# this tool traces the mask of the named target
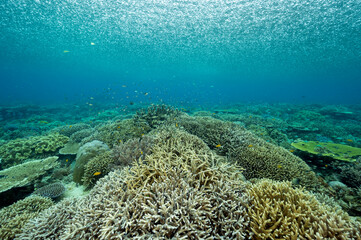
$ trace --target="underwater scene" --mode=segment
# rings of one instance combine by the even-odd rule
[[[0,5],[0,185],[0,240],[206,239],[297,240],[361,240],[361,0],[298,0],[1,0]]]

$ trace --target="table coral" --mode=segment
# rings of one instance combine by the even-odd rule
[[[59,162],[57,161],[58,157],[54,156],[55,157],[49,157],[44,159],[29,161],[25,163],[8,168],[0,171],[0,192],[4,192],[12,188],[24,186],[31,183],[39,178],[47,172],[47,171],[59,166]]]
[[[300,142],[296,142],[292,143],[292,146],[302,151],[307,152],[313,154],[329,157],[337,160],[341,160],[345,161],[352,162],[356,161],[357,156],[361,156],[361,148],[357,148],[342,144],[338,144],[330,142],[308,141],[298,141]]]

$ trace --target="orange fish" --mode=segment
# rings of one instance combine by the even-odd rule
[[[92,175],[97,176],[101,174],[101,172],[96,172]]]
[[[221,147],[221,144],[219,144],[214,147],[218,148]]]

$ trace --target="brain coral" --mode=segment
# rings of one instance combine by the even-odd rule
[[[37,196],[31,196],[17,202],[11,205],[0,210],[0,239],[5,240],[15,239],[14,238],[16,234],[21,232],[21,229],[29,219],[36,217],[41,211],[48,208],[53,205],[53,201],[48,198]]]
[[[24,139],[18,139],[10,141],[0,147],[0,156],[2,160],[1,164],[3,168],[6,168],[20,163],[24,160],[35,157],[36,155],[40,155],[44,153],[49,153],[54,152],[58,149],[64,146],[68,141],[68,137],[56,133],[48,135],[42,136],[37,136]]]

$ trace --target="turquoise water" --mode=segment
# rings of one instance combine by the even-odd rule
[[[246,101],[329,103],[359,103],[361,99],[359,92],[361,88],[361,4],[360,0],[340,1],[319,0],[249,1],[212,0],[182,1],[161,0],[157,1],[146,0],[108,1],[84,0],[3,0],[0,4],[0,76],[1,82],[0,97],[1,103],[35,103],[40,104],[55,103],[84,102],[92,96],[99,101],[126,103],[130,101],[139,102],[177,102],[220,103]]]

